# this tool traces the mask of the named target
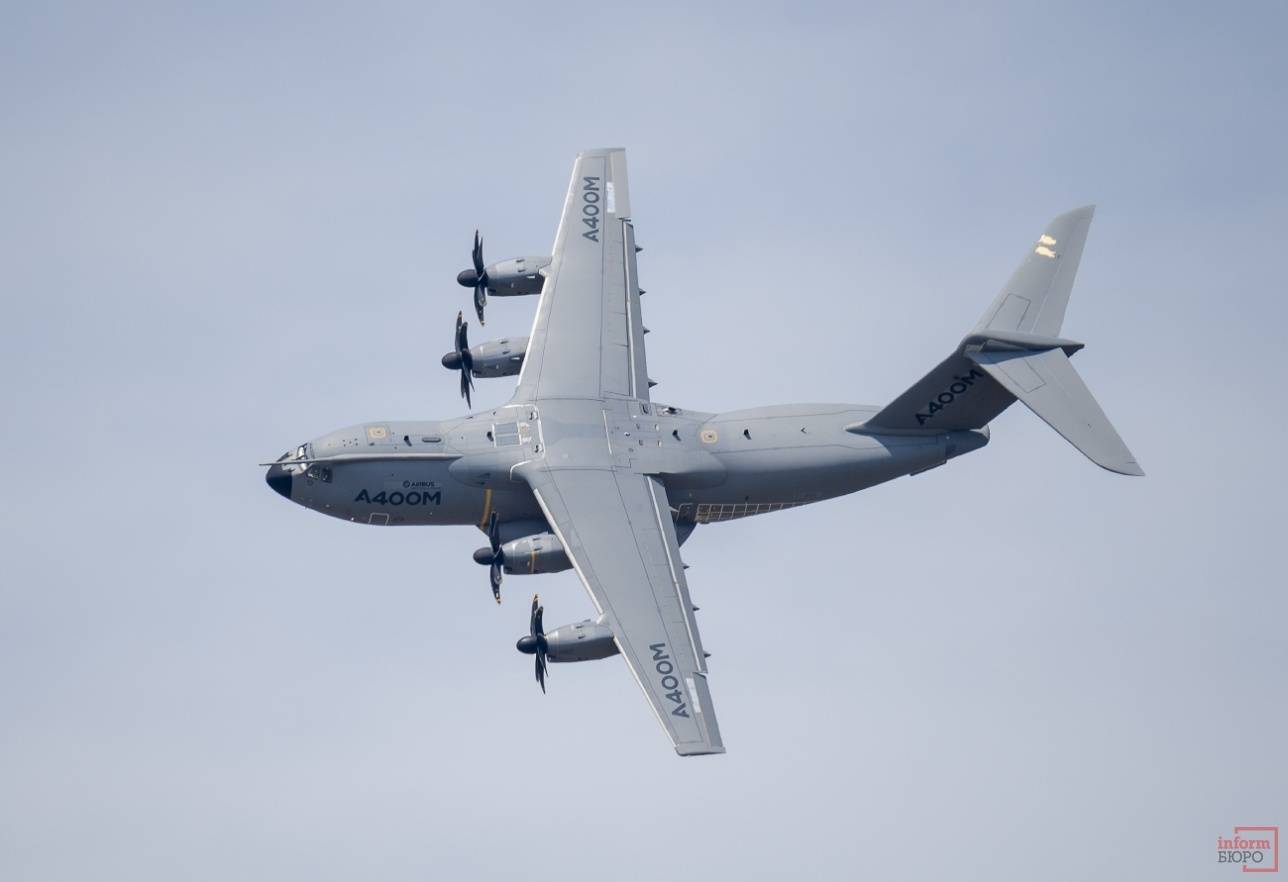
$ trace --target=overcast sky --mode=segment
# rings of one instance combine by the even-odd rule
[[[0,531],[0,876],[9,881],[568,879],[1224,879],[1214,841],[1237,825],[1288,824],[1284,465],[1287,84],[1282,3],[916,5],[511,4],[196,5],[8,4],[0,16],[0,396],[7,458]],[[489,260],[548,251],[576,150],[627,146],[656,401],[712,411],[804,400],[883,404],[945,356],[973,324],[1050,216],[1091,201],[1099,205],[1063,331],[1088,345],[1074,362],[1149,475],[1133,480],[1099,470],[1019,405],[995,421],[991,445],[942,469],[816,506],[698,529],[684,549],[728,755],[678,759],[620,660],[555,667],[545,697],[514,647],[537,589],[552,627],[592,611],[574,574],[507,579],[499,609],[471,553],[483,540],[473,529],[381,529],[322,518],[269,492],[257,463],[335,427],[371,420],[462,414],[455,378],[437,364],[469,295],[454,282],[481,227]],[[536,300],[493,301],[487,331],[526,333]],[[502,404],[513,382],[479,381],[479,404]]]

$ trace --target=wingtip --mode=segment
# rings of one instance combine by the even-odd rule
[[[699,744],[695,745],[685,744],[678,744],[674,747],[678,756],[696,756],[724,754],[726,750],[722,744]]]

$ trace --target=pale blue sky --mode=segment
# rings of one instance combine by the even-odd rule
[[[1214,839],[1237,824],[1288,824],[1283,472],[1287,79],[1283,4],[645,4],[456,4],[356,5],[8,5],[0,22],[0,396],[9,456],[0,539],[0,873],[5,880],[560,879],[586,871],[624,879],[1221,879]],[[538,589],[551,625],[583,618],[590,606],[574,574],[508,579],[499,610],[471,554],[477,531],[359,528],[285,504],[254,464],[333,427],[371,419],[460,414],[455,379],[437,364],[468,293],[454,284],[477,225],[493,258],[547,251],[576,150],[627,146],[656,399],[707,411],[801,400],[883,403],[937,362],[975,321],[1047,218],[1088,201],[1099,205],[1064,331],[1089,345],[1075,363],[1149,474],[1138,481],[1103,473],[1018,406],[996,421],[990,447],[939,470],[817,506],[699,530],[685,547],[728,755],[677,759],[620,662],[555,667],[546,697],[513,647]],[[526,333],[534,300],[494,302],[488,331]],[[503,402],[511,382],[480,381],[480,404]]]

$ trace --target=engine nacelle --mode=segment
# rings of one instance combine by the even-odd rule
[[[505,573],[517,575],[560,572],[571,568],[571,564],[558,538],[551,533],[539,533],[515,539],[502,545],[503,565]]]
[[[521,296],[541,293],[545,277],[543,272],[552,262],[551,256],[527,256],[500,261],[486,267],[487,287],[489,296]]]
[[[528,342],[527,336],[486,341],[469,349],[472,365],[471,372],[475,378],[491,378],[515,375],[519,373],[525,356]],[[442,356],[442,365],[451,370],[458,370],[460,366],[460,358],[454,350]]]
[[[578,623],[562,626],[544,635],[548,646],[547,657],[550,662],[574,662],[606,658],[619,653],[611,629],[601,620],[592,620],[588,619]]]

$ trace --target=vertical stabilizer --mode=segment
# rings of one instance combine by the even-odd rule
[[[1069,299],[1095,207],[1089,206],[1059,215],[1048,224],[976,326],[952,354],[864,424],[870,432],[914,433],[980,429],[1018,399],[1094,462],[1111,471],[1129,475],[1143,475],[1143,471],[1072,366],[1068,356],[1082,348],[1082,344],[1059,337]]]
[[[1086,206],[1058,216],[1049,223],[975,327],[977,332],[992,331],[1019,332],[1055,338],[1060,333],[1070,295],[1094,213],[1094,206]]]

